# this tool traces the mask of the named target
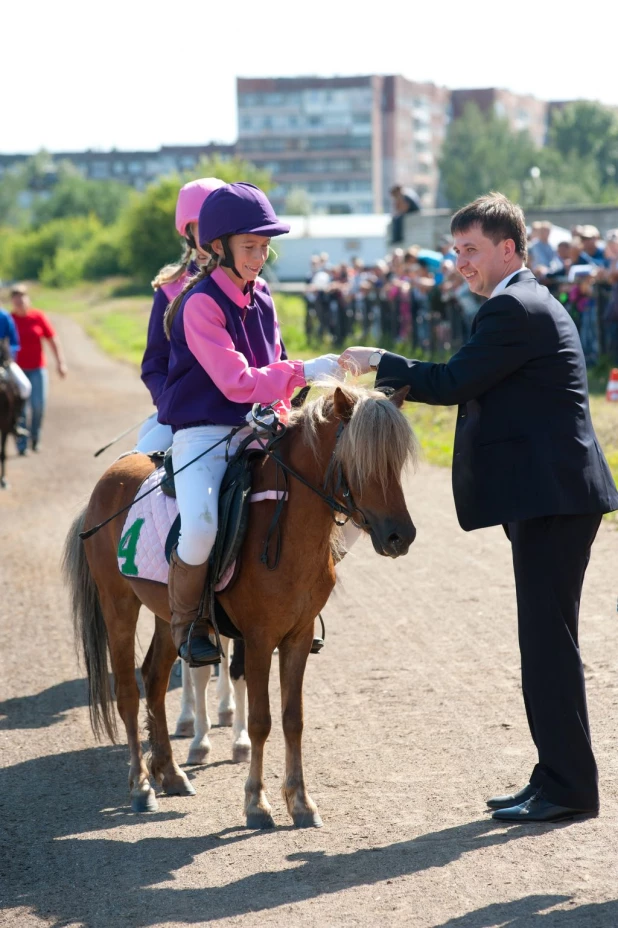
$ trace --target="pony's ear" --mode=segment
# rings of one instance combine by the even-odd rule
[[[339,387],[336,387],[333,397],[333,405],[335,416],[342,420],[346,420],[350,419],[354,405],[354,400],[345,394],[343,390]]]
[[[393,403],[397,408],[401,408],[407,396],[409,387],[405,386],[395,391],[389,398],[389,402]]]
[[[295,395],[291,401],[291,408],[300,408],[303,406],[306,399],[310,391],[311,387],[310,385],[306,385]]]

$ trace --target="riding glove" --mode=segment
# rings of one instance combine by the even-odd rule
[[[338,355],[334,354],[327,354],[304,362],[304,375],[307,383],[312,383],[327,378],[334,378],[338,380],[344,380],[345,376],[345,370],[338,363]]]

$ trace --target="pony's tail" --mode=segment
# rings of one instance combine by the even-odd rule
[[[91,726],[97,739],[102,740],[105,733],[114,744],[117,738],[117,729],[108,663],[108,644],[107,633],[97,588],[88,564],[83,543],[78,534],[83,530],[85,517],[85,508],[74,520],[67,536],[62,559],[62,568],[65,580],[70,588],[76,648],[80,643],[89,683],[89,705]]]

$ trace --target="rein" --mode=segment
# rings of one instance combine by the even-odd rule
[[[256,431],[245,439],[236,451],[237,456],[250,443],[257,442],[263,452],[274,460],[276,465],[277,483],[276,490],[279,489],[279,471],[283,471],[284,481],[284,489],[279,498],[267,535],[261,559],[271,571],[277,568],[280,555],[280,534],[279,521],[283,511],[287,488],[287,475],[292,476],[318,496],[329,506],[334,522],[339,526],[344,526],[349,519],[360,529],[369,528],[370,524],[363,512],[354,501],[349,485],[343,473],[341,463],[336,461],[336,448],[345,428],[345,422],[341,421],[337,429],[335,444],[327,470],[322,490],[312,484],[282,460],[280,456],[271,449],[282,440],[288,428],[277,420],[270,424],[256,418],[260,425],[270,436],[265,442]],[[84,541],[91,537],[110,522],[160,487],[166,478],[165,474],[162,479],[147,491],[113,514],[87,531],[79,533],[79,538]],[[245,426],[236,426],[228,434],[172,474],[175,476],[221,444],[227,442],[229,452],[229,445],[233,436]],[[268,564],[268,553],[272,536],[277,531],[277,545],[273,567]],[[336,483],[331,493],[326,492],[329,484],[336,478]],[[349,503],[337,500],[335,496],[339,491]],[[358,523],[353,516],[359,512],[363,520]],[[342,522],[336,518],[336,513],[346,517]],[[268,413],[269,407],[264,408]]]
[[[121,514],[129,510],[136,502],[140,501],[160,487],[167,477],[164,473],[163,479],[140,496],[134,499],[127,505],[100,523],[96,525],[88,531],[79,533],[79,538],[83,541],[96,534],[99,530]],[[184,465],[176,471],[172,472],[174,476],[193,464],[205,455],[224,442],[228,442],[228,451],[231,438],[244,426],[237,426],[231,430],[228,434]]]

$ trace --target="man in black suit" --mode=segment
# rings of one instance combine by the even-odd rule
[[[576,327],[562,306],[526,267],[527,252],[525,223],[522,210],[500,194],[490,194],[459,210],[451,224],[458,269],[474,292],[488,298],[474,318],[470,340],[446,363],[421,362],[371,348],[348,348],[339,362],[358,373],[376,369],[376,385],[397,388],[409,386],[408,401],[458,406],[452,477],[458,520],[465,531],[502,524],[511,543],[516,587],[524,701],[531,733],[538,751],[538,761],[526,786],[518,793],[488,800],[496,819],[521,822],[550,822],[598,812],[598,775],[590,740],[583,669],[578,644],[578,613],[584,575],[602,514],[618,509],[618,493],[594,432],[589,411],[585,363]]]

